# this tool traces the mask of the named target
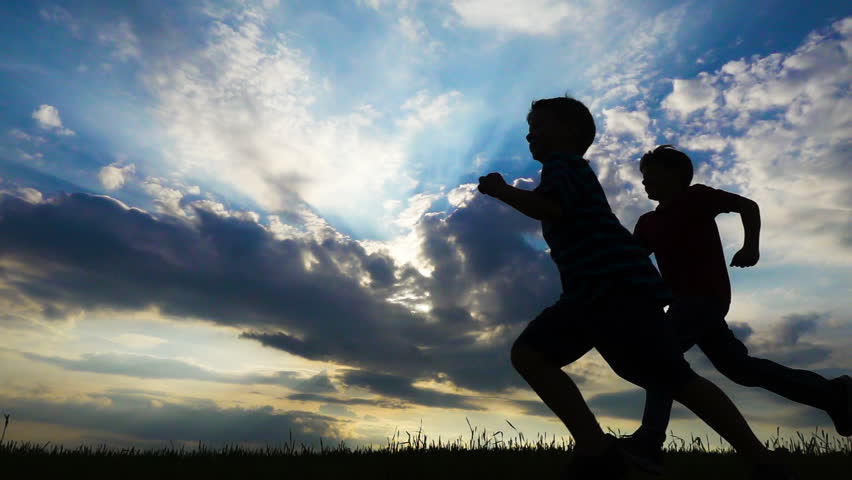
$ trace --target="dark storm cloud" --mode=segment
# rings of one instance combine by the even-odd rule
[[[59,319],[88,310],[133,311],[153,307],[176,318],[199,318],[244,329],[243,337],[310,359],[332,361],[372,372],[416,380],[448,381],[465,388],[491,392],[527,386],[510,365],[509,348],[526,323],[557,298],[560,290],[555,267],[546,254],[528,245],[521,236],[536,231],[537,223],[480,194],[450,215],[436,214],[425,217],[419,226],[427,259],[436,266],[431,279],[381,253],[369,254],[350,238],[335,236],[277,240],[262,226],[250,220],[215,214],[198,204],[184,206],[196,212],[192,221],[163,215],[156,217],[107,197],[84,194],[61,194],[35,205],[11,195],[0,195],[0,261],[4,266],[0,281],[29,305],[37,305],[39,316]],[[435,314],[415,314],[404,306],[386,302],[386,298],[409,290],[429,297]],[[445,405],[466,405],[461,398],[400,390],[406,401]],[[208,378],[204,371],[182,368],[186,376]],[[314,260],[308,269],[303,259],[309,256]],[[481,313],[476,319],[470,315],[476,309]]]
[[[827,318],[827,314],[815,313],[807,313],[805,314],[793,314],[783,317],[781,321],[772,326],[768,336],[755,341],[754,355],[762,356],[786,366],[802,368],[819,363],[831,357],[832,350],[824,345],[813,344],[803,340],[802,337],[816,331],[819,323]]]
[[[340,422],[331,417],[298,411],[280,412],[269,406],[254,408],[221,408],[208,401],[177,403],[153,395],[108,392],[90,397],[107,401],[66,402],[0,396],[0,406],[16,420],[54,424],[131,436],[147,441],[174,441],[201,442],[211,445],[220,445],[236,443],[281,444],[288,441],[291,430],[295,441],[318,446],[320,435],[325,442],[343,440],[338,428]]]
[[[780,324],[775,329],[779,342],[784,345],[793,345],[797,343],[803,334],[813,332],[816,328],[817,322],[823,319],[825,316],[815,313],[807,314],[794,314],[786,316]]]
[[[405,400],[419,405],[446,408],[458,408],[472,410],[484,410],[485,408],[474,404],[475,400],[466,396],[446,393],[414,387],[411,380],[406,378],[392,375],[372,373],[372,372],[352,370],[345,373],[342,378],[343,382],[350,386],[364,388],[376,394]]]
[[[793,314],[785,316],[757,334],[745,323],[727,322],[736,337],[745,343],[750,357],[770,360],[786,367],[815,371],[830,378],[850,373],[842,364],[831,366],[834,352],[831,347],[821,344],[811,343],[802,338],[806,335],[816,333],[820,323],[828,318],[828,314],[818,313],[808,313],[804,314]],[[720,375],[703,352],[697,347],[693,347],[686,355],[687,360],[700,375]],[[814,368],[815,364],[830,364],[830,368]]]
[[[752,328],[746,323],[740,322],[728,322],[729,329],[733,332],[734,336],[740,341],[745,342],[749,339],[754,332]]]

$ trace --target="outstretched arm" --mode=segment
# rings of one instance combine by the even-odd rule
[[[491,173],[486,176],[480,178],[479,191],[494,197],[511,206],[525,215],[537,220],[554,220],[559,218],[562,214],[561,206],[557,201],[549,199],[537,192],[517,188],[507,184],[499,173]]]
[[[737,252],[733,257],[731,262],[731,266],[740,267],[747,267],[755,265],[759,258],[759,236],[761,224],[759,208],[757,203],[744,197],[739,197],[742,199],[737,202],[735,211],[740,213],[744,229],[744,241],[742,249]]]

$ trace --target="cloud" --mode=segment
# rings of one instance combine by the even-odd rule
[[[729,328],[737,339],[745,343],[755,331],[746,323],[740,322],[734,322],[728,321],[727,323]]]
[[[119,162],[117,162],[101,168],[98,174],[98,178],[103,186],[108,190],[115,190],[120,188],[125,184],[127,177],[135,173],[135,165],[131,164],[121,167]]]
[[[142,378],[192,380],[239,384],[259,384],[284,386],[299,392],[312,393],[323,393],[338,391],[325,372],[309,377],[304,377],[297,372],[287,371],[280,371],[270,375],[264,374],[237,374],[214,371],[182,360],[130,353],[99,353],[85,354],[76,359],[41,355],[29,352],[16,352],[29,360],[46,363],[65,370]],[[138,347],[140,340],[138,336],[128,339]],[[144,345],[151,345],[151,337],[143,336]]]
[[[672,83],[673,91],[662,101],[662,105],[667,111],[678,114],[683,121],[690,113],[704,109],[714,110],[717,106],[715,101],[719,94],[709,80],[710,78],[706,72],[701,72],[697,78],[693,79],[674,79]]]
[[[341,380],[350,387],[357,387],[364,388],[374,393],[385,397],[401,399],[419,405],[444,408],[458,408],[470,410],[484,410],[485,408],[474,403],[475,399],[460,395],[441,392],[422,388],[413,387],[411,379],[398,376],[364,371],[353,370],[345,372]]]
[[[125,333],[111,339],[111,340],[124,346],[129,348],[140,349],[146,349],[155,347],[164,343],[168,343],[168,340],[158,337],[148,335],[132,333]]]
[[[319,412],[321,414],[328,415],[334,417],[342,417],[357,418],[358,416],[356,413],[341,405],[328,404],[320,405]]]
[[[450,216],[428,215],[417,225],[424,242],[424,261],[434,268],[431,279],[379,252],[370,253],[349,238],[315,229],[281,241],[255,216],[230,211],[208,200],[188,203],[188,217],[154,216],[105,196],[61,194],[34,205],[10,195],[0,196],[0,249],[6,259],[15,259],[8,272],[18,271],[21,279],[11,286],[35,318],[62,319],[94,311],[133,311],[156,306],[164,317],[199,318],[243,329],[243,337],[312,360],[331,361],[367,371],[404,377],[411,381],[437,379],[466,388],[497,391],[524,385],[507,360],[509,348],[522,325],[559,296],[559,285],[554,266],[543,252],[536,251],[523,240],[522,233],[536,231],[535,223],[479,195]],[[430,308],[418,311],[417,304],[426,302]],[[208,373],[194,371],[197,377],[210,378]],[[436,402],[440,395],[422,400]],[[61,233],[63,243],[53,241]]]
[[[52,129],[61,135],[68,136],[76,134],[71,130],[63,127],[59,112],[57,108],[43,103],[39,108],[32,113],[32,118],[36,119],[40,127],[44,129]]]
[[[751,357],[766,358],[788,367],[795,368],[810,368],[819,365],[835,356],[833,347],[821,341],[816,344],[802,339],[806,336],[817,337],[817,326],[821,323],[828,323],[830,316],[824,313],[809,313],[805,314],[787,314],[778,322],[773,324],[759,335],[753,335],[748,327],[749,350]],[[740,323],[739,327],[746,326]]]
[[[594,8],[586,2],[575,2],[571,4],[554,0],[529,0],[523,3],[507,0],[453,0],[450,4],[465,26],[476,28],[491,28],[510,32],[534,35],[548,35],[557,33],[560,26],[569,19],[573,22],[585,23],[594,15]]]
[[[678,148],[693,150],[700,150],[721,152],[728,147],[728,143],[727,139],[718,135],[710,134],[700,134],[693,137],[687,137],[681,138],[679,143]]]
[[[79,35],[81,26],[79,22],[75,20],[69,11],[57,5],[52,5],[49,7],[40,9],[39,14],[42,19],[49,22],[66,25],[74,36],[79,38]]]
[[[603,109],[602,111],[605,118],[605,127],[610,134],[619,134],[624,133],[633,135],[638,139],[644,139],[649,136],[648,127],[651,121],[646,111],[639,110],[635,111],[628,111],[622,107],[616,107],[612,109]]]
[[[122,20],[117,23],[105,25],[101,27],[97,37],[100,42],[112,48],[111,56],[116,59],[123,62],[131,59],[140,57],[139,44],[138,39],[134,33],[132,25],[126,20]]]
[[[595,60],[584,73],[594,91],[603,94],[590,103],[589,108],[596,111],[603,102],[621,102],[638,94],[649,96],[652,81],[659,73],[655,68],[660,60],[669,61],[675,49],[679,46],[678,37],[689,9],[690,4],[680,4],[662,11],[651,17],[645,17],[631,8],[631,4],[601,2],[595,5],[601,9],[599,17],[602,21],[590,24],[570,22],[583,28],[584,37],[593,31],[599,34],[586,37],[592,39],[582,45],[595,55]],[[605,41],[614,38],[618,41]]]
[[[187,217],[189,216],[184,209],[182,202],[185,194],[179,189],[163,185],[164,179],[153,177],[148,177],[142,184],[143,190],[153,197],[153,202],[155,207],[158,212],[169,215],[179,217]]]
[[[783,345],[793,345],[797,343],[802,335],[814,331],[818,321],[824,318],[824,316],[816,313],[808,314],[794,314],[786,316],[782,322],[776,328],[776,332],[778,336],[778,341]]]
[[[674,90],[662,103],[663,110],[677,116],[689,115],[690,121],[679,128],[685,144],[691,148],[718,151],[729,148],[730,154],[713,158],[713,164],[700,164],[694,181],[732,190],[754,200],[761,206],[762,226],[761,232],[762,264],[852,265],[852,238],[848,227],[852,221],[852,179],[847,175],[849,152],[848,133],[852,127],[852,99],[848,94],[852,69],[847,46],[850,40],[849,18],[832,23],[830,27],[811,33],[792,53],[776,53],[730,61],[714,72],[701,72],[696,78],[673,81]]]
[[[339,398],[325,395],[321,395],[309,393],[300,393],[296,394],[291,394],[285,397],[288,400],[300,401],[319,402],[330,404],[338,404],[352,406],[374,406],[389,409],[402,409],[409,408],[410,404],[402,402],[398,400],[379,399],[349,398]]]
[[[391,95],[388,84],[380,95],[364,94],[365,101],[354,101],[352,91],[325,78],[317,70],[320,63],[297,48],[287,35],[268,37],[264,33],[269,12],[258,6],[249,12],[210,12],[203,47],[189,55],[173,58],[142,74],[145,84],[155,99],[154,113],[171,142],[164,153],[180,177],[193,176],[199,183],[224,182],[268,213],[287,216],[308,209],[364,236],[397,234],[399,227],[374,214],[383,210],[387,201],[407,194],[419,184],[412,176],[409,153],[415,140],[450,121],[466,107],[459,91],[434,91],[424,86],[411,93],[411,82],[404,82]],[[381,77],[385,82],[388,75],[409,73],[392,71]]]
[[[289,441],[291,430],[296,441],[319,448],[319,437],[336,443],[345,439],[340,430],[340,423],[332,417],[309,412],[291,411],[283,412],[270,406],[222,408],[207,400],[192,400],[180,402],[154,394],[124,392],[117,390],[99,394],[89,394],[87,398],[73,400],[0,396],[4,409],[20,421],[54,424],[131,436],[147,442],[184,442],[191,445],[200,442],[215,448],[234,443],[255,445],[282,444]]]

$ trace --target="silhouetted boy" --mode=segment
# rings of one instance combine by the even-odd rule
[[[842,376],[830,381],[813,372],[789,368],[770,361],[749,356],[746,346],[735,337],[725,321],[731,298],[731,288],[719,233],[714,219],[719,213],[736,212],[741,214],[745,237],[743,247],[732,258],[731,266],[746,267],[755,265],[759,258],[760,215],[758,205],[750,199],[700,184],[690,185],[693,175],[693,166],[688,156],[669,145],[662,145],[644,155],[639,164],[648,198],[659,202],[657,209],[641,216],[634,229],[634,236],[649,254],[654,254],[663,278],[676,296],[665,317],[676,336],[683,352],[697,344],[719,372],[740,385],[761,387],[794,401],[824,410],[829,414],[839,434],[845,436],[852,434],[852,377]],[[672,403],[671,397],[664,393],[647,390],[642,426],[631,437],[619,440],[623,447],[645,469],[653,473],[662,472],[662,451]]]
[[[755,478],[790,479],[779,466],[771,466],[768,451],[755,436],[729,398],[712,383],[697,375],[687,364],[671,333],[664,329],[663,305],[670,301],[670,293],[644,251],[613,214],[598,179],[582,156],[592,143],[596,132],[593,117],[582,102],[566,97],[534,101],[528,116],[529,132],[527,138],[533,158],[542,163],[541,183],[532,192],[507,185],[498,172],[479,178],[479,191],[497,198],[530,217],[542,221],[542,233],[560,273],[563,291],[559,300],[532,320],[514,343],[511,350],[511,363],[551,410],[562,420],[576,441],[573,461],[565,467],[569,479],[621,479],[626,471],[625,459],[613,436],[604,434],[571,378],[561,370],[595,347],[618,375],[641,387],[664,392],[688,407],[754,464]]]

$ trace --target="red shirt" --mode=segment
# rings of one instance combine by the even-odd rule
[[[729,305],[731,297],[731,289],[722,245],[715,219],[716,214],[736,211],[736,205],[744,199],[738,195],[695,183],[674,197],[671,201],[640,217],[634,229],[634,236],[649,253],[654,253],[660,272],[675,297],[696,296],[717,298]]]

